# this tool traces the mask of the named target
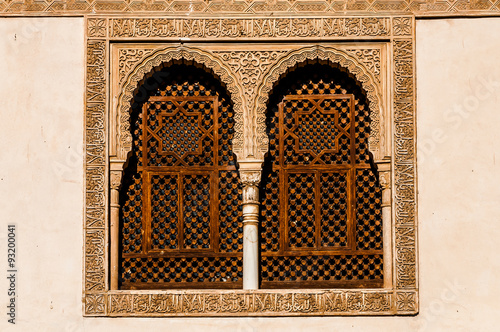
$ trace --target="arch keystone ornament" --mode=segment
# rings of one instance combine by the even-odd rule
[[[87,25],[85,116],[85,190],[83,311],[85,316],[159,316],[258,316],[357,315],[413,315],[418,313],[418,269],[416,199],[414,49],[415,20],[413,16],[400,14],[349,16],[345,13],[338,17],[322,11],[315,14],[293,13],[292,17],[246,14],[235,17],[190,17],[172,13],[171,17],[146,17],[142,14],[120,16],[100,7],[103,15],[86,15]],[[222,82],[231,98],[235,115],[234,151],[237,155],[247,208],[245,212],[248,229],[254,229],[258,200],[258,187],[261,163],[267,150],[268,140],[265,130],[265,113],[270,92],[283,74],[304,62],[316,60],[337,64],[354,76],[366,93],[372,117],[369,146],[381,176],[384,214],[390,221],[384,223],[384,257],[391,257],[388,265],[384,259],[384,274],[390,276],[381,289],[290,289],[264,290],[255,288],[252,280],[247,290],[118,290],[109,273],[116,261],[110,249],[116,247],[116,224],[110,221],[117,213],[119,179],[132,144],[130,129],[130,102],[143,79],[151,76],[157,66],[185,61],[208,69]],[[140,52],[113,52],[117,48],[144,51]],[[182,37],[191,39],[179,45]],[[381,52],[367,53],[362,50],[375,50]],[[213,4],[203,7],[212,10]]]

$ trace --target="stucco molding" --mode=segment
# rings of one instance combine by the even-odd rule
[[[421,16],[443,16],[448,17],[468,15],[500,15],[500,6],[497,0],[463,0],[451,1],[429,0],[394,0],[390,1],[378,0],[370,1],[294,0],[199,0],[190,2],[170,0],[112,0],[0,0],[0,13],[7,15],[48,15],[119,14],[132,13],[141,15],[162,14],[194,15],[207,14],[221,16],[225,14],[268,15],[274,15],[278,13],[290,15],[332,14],[339,15],[366,14],[391,14],[395,15],[410,14]]]

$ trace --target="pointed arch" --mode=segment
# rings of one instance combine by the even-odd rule
[[[278,60],[265,74],[260,85],[257,90],[255,107],[256,135],[251,138],[256,148],[255,153],[261,160],[267,151],[269,142],[266,133],[266,124],[265,124],[267,104],[271,92],[273,88],[287,71],[296,66],[309,60],[319,60],[337,63],[355,77],[361,84],[367,95],[369,106],[371,113],[371,123],[369,144],[369,148],[373,155],[375,160],[379,160],[385,156],[390,154],[390,149],[386,146],[384,121],[388,116],[388,112],[387,107],[384,107],[382,95],[380,87],[370,71],[359,61],[356,58],[344,51],[330,47],[318,46],[307,47],[301,48],[290,52]]]
[[[132,137],[130,131],[130,102],[134,97],[140,82],[157,67],[164,63],[176,61],[190,61],[203,66],[212,71],[215,76],[224,84],[229,94],[234,105],[235,135],[233,141],[233,151],[238,155],[243,146],[243,130],[242,89],[231,70],[220,58],[209,52],[193,47],[178,46],[165,48],[148,55],[136,65],[134,69],[130,71],[126,78],[118,98],[115,129],[116,131],[116,157],[120,160],[125,160],[132,147]]]

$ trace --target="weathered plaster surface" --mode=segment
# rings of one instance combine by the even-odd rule
[[[420,315],[413,317],[380,317],[196,318],[140,319],[83,318],[81,300],[82,261],[83,175],[81,156],[83,137],[83,92],[84,44],[82,19],[13,19],[0,19],[0,97],[2,101],[0,131],[2,146],[0,154],[0,246],[5,248],[5,224],[15,221],[18,225],[19,296],[18,318],[16,327],[7,324],[4,308],[0,312],[0,331],[129,331],[163,329],[175,331],[269,331],[276,330],[299,331],[495,331],[498,309],[500,264],[494,249],[499,235],[500,195],[499,137],[500,69],[498,63],[500,19],[441,20],[417,22],[417,58],[419,178]],[[5,278],[0,278],[0,307],[5,308],[7,286]],[[0,258],[0,269],[5,272],[5,258]]]

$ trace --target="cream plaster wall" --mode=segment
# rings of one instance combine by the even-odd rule
[[[500,237],[500,132],[500,66],[496,58],[500,50],[500,19],[423,20],[417,22],[417,55],[418,95],[420,288],[421,314],[415,317],[216,318],[156,319],[83,318],[81,309],[83,174],[82,168],[84,45],[84,20],[79,18],[2,18],[0,22],[0,98],[1,102],[0,143],[0,331],[135,331],[139,330],[184,331],[231,331],[250,332],[279,330],[296,331],[497,331],[500,290],[500,261],[495,253],[495,245]],[[6,225],[13,222],[18,225],[18,305],[16,326],[8,325],[5,313],[7,304],[6,259]]]

